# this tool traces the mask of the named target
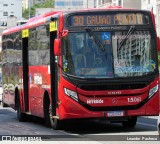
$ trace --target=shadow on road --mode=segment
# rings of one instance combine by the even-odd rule
[[[117,133],[122,133],[122,132],[127,134],[129,132],[141,132],[146,131],[144,132],[150,131],[154,131],[158,130],[155,128],[157,127],[148,127],[144,125],[141,125],[137,124],[135,128],[124,128],[121,123],[110,123],[104,120],[103,121],[95,120],[70,120],[72,121],[68,121],[65,126],[65,131],[70,133],[85,134],[95,134],[108,133],[112,134]],[[155,119],[145,118],[141,118],[142,117],[138,118],[138,120],[139,122],[139,119],[145,121],[145,123],[150,122],[151,122],[156,126],[157,120]]]
[[[68,133],[75,134],[99,134],[104,133],[108,134],[121,133],[135,132],[142,132],[157,131],[156,125],[157,121],[157,119],[147,118],[143,117],[139,117],[138,120],[136,127],[131,129],[124,128],[121,123],[110,123],[105,120],[70,120],[66,121],[64,126],[62,130]],[[16,117],[16,113],[12,110],[7,108],[6,109],[0,108],[0,117],[2,117],[4,115],[8,115],[8,119],[9,120],[5,119],[5,122],[10,121],[12,121],[12,123],[18,121]],[[39,118],[35,117],[29,117],[28,122],[36,124],[34,125],[39,125],[45,127],[44,123],[44,119]],[[141,125],[138,123],[144,123],[152,126]],[[3,118],[2,119],[3,121]],[[25,122],[24,123],[25,125]]]

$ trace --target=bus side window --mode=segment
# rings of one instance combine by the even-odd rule
[[[50,47],[49,43],[50,39],[49,40],[49,35],[48,30],[49,32],[49,28],[48,24],[47,26],[45,25],[41,25],[43,26],[39,26],[37,30],[37,50],[39,65],[48,65],[50,62],[49,57],[50,59],[49,45]]]
[[[37,56],[37,48],[36,37],[37,33],[35,28],[30,29],[30,30],[29,34],[30,32],[29,39],[29,65],[37,65],[38,61]]]
[[[6,36],[4,36],[6,35],[2,36],[2,60],[4,64],[7,60],[7,53],[6,40]]]

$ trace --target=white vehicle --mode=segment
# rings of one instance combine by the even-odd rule
[[[158,119],[157,124],[157,128],[159,136],[160,138],[160,113]]]
[[[0,104],[2,101],[2,95],[3,91],[1,81],[0,83]]]
[[[3,88],[2,90],[2,73],[0,73],[0,105],[2,101]],[[0,62],[0,64],[1,64],[1,63]],[[0,70],[1,70],[1,69],[0,68]]]

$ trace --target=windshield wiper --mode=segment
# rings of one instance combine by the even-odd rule
[[[125,37],[120,43],[120,45],[118,49],[119,51],[121,48],[127,40],[134,30],[135,28],[135,26],[130,26],[130,28],[125,36]]]
[[[93,32],[90,28],[86,27],[88,28],[85,28],[85,29],[89,35],[94,41],[98,46],[100,48],[101,48],[102,51],[105,51],[104,45],[103,44],[99,39]]]

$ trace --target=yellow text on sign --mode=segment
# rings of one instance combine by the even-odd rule
[[[51,22],[50,25],[50,32],[58,30],[57,29],[57,22]]]
[[[29,36],[29,30],[27,28],[26,30],[22,30],[22,38],[30,37]]]

